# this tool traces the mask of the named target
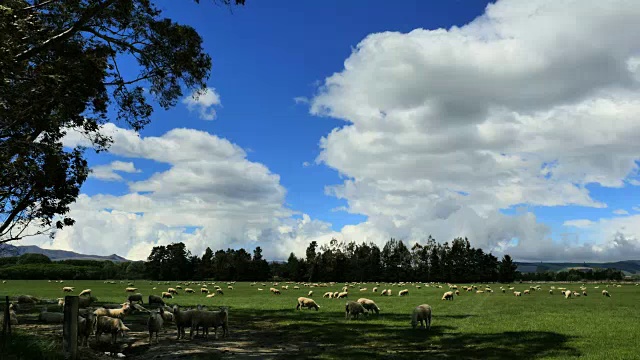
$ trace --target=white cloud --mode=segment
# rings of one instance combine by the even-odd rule
[[[122,181],[124,180],[121,175],[117,174],[116,171],[120,172],[131,173],[138,173],[142,171],[136,169],[134,163],[132,162],[114,161],[112,163],[103,165],[99,165],[92,168],[92,172],[89,177],[91,177],[106,181]]]
[[[580,228],[587,228],[593,225],[594,223],[593,221],[586,219],[577,219],[573,220],[569,220],[564,222],[563,224],[564,226],[568,226]]]
[[[298,97],[294,97],[294,99],[293,99],[296,104],[307,104],[309,103],[309,99],[306,97],[300,96]]]
[[[627,215],[630,213],[626,210],[622,209],[616,209],[618,210],[614,210],[613,213],[617,215]]]
[[[637,58],[640,53],[639,23],[640,3],[625,1],[592,2],[543,0],[526,2],[505,0],[487,6],[485,14],[464,27],[432,30],[417,29],[408,33],[387,32],[371,34],[361,41],[345,62],[343,70],[328,77],[311,102],[311,114],[343,119],[348,123],[321,139],[319,161],[338,171],[346,180],[341,184],[328,187],[328,192],[347,201],[349,211],[368,216],[366,222],[341,232],[381,238],[390,235],[412,241],[423,239],[430,233],[443,242],[459,235],[468,236],[475,246],[506,251],[521,259],[579,259],[591,256],[607,257],[608,246],[596,251],[597,242],[587,246],[584,239],[551,241],[549,229],[528,212],[514,217],[501,215],[498,210],[517,205],[606,207],[605,203],[593,199],[585,186],[591,182],[607,187],[622,187],[638,174],[640,125],[636,118],[640,110]]]
[[[636,206],[634,206],[633,205],[632,210],[636,212],[640,212],[640,207]]]
[[[183,99],[182,103],[186,105],[189,111],[198,111],[199,117],[203,120],[214,120],[216,117],[216,111],[214,107],[221,104],[220,97],[214,88],[208,87],[202,93],[194,92],[189,96]]]
[[[306,161],[302,163],[303,167],[309,167],[311,165],[310,162]]]

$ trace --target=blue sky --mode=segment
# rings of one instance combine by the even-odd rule
[[[152,121],[138,136],[116,124],[108,129],[120,134],[109,154],[86,154],[96,171],[83,187],[83,195],[72,212],[79,221],[75,229],[61,232],[53,241],[34,239],[34,244],[97,253],[112,251],[88,237],[103,236],[107,243],[115,236],[126,239],[116,250],[123,256],[140,259],[153,245],[183,240],[197,253],[208,247],[264,246],[270,258],[284,258],[290,251],[302,252],[310,241],[328,242],[331,238],[382,243],[392,236],[414,242],[431,234],[443,242],[465,235],[477,246],[524,260],[563,260],[596,261],[640,257],[640,226],[635,225],[640,192],[637,180],[638,150],[635,141],[640,79],[640,43],[636,36],[635,6],[597,5],[582,2],[506,1],[393,1],[371,0],[296,2],[250,0],[232,13],[209,3],[158,1],[164,16],[193,27],[203,36],[205,49],[214,59],[208,87],[220,97],[204,108],[217,114],[209,121],[182,102],[167,112],[157,108]],[[117,235],[106,235],[117,225]],[[82,143],[70,138],[70,147]]]

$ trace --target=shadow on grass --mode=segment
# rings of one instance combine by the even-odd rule
[[[294,311],[247,311],[238,309],[230,314],[231,330],[235,329],[233,336],[242,337],[247,336],[252,345],[258,347],[276,343],[291,350],[280,354],[277,358],[333,358],[354,359],[375,358],[412,359],[417,356],[444,357],[459,359],[535,359],[547,356],[566,358],[580,356],[580,351],[567,345],[571,337],[554,332],[522,331],[494,333],[460,333],[452,326],[440,325],[440,321],[449,318],[464,319],[473,315],[452,315],[434,316],[434,323],[430,330],[412,329],[409,324],[409,317],[405,314],[387,314],[373,315],[360,320],[345,320],[343,313],[336,312]]]

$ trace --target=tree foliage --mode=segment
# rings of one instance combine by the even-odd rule
[[[66,151],[62,143],[63,136],[72,131],[85,138],[94,150],[103,151],[109,147],[111,138],[100,129],[107,121],[116,121],[137,131],[149,123],[153,109],[151,100],[165,109],[172,107],[183,95],[183,88],[197,91],[204,89],[210,73],[211,57],[202,49],[202,39],[192,27],[179,24],[162,16],[161,10],[150,0],[4,0],[0,5],[0,120],[0,244],[55,228],[72,225],[75,221],[65,216],[89,173],[82,146]],[[243,0],[224,0],[217,2],[228,6],[245,4]]]

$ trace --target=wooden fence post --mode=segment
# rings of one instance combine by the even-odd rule
[[[76,360],[77,358],[77,332],[78,310],[78,296],[65,296],[63,332],[63,351],[65,359]]]

